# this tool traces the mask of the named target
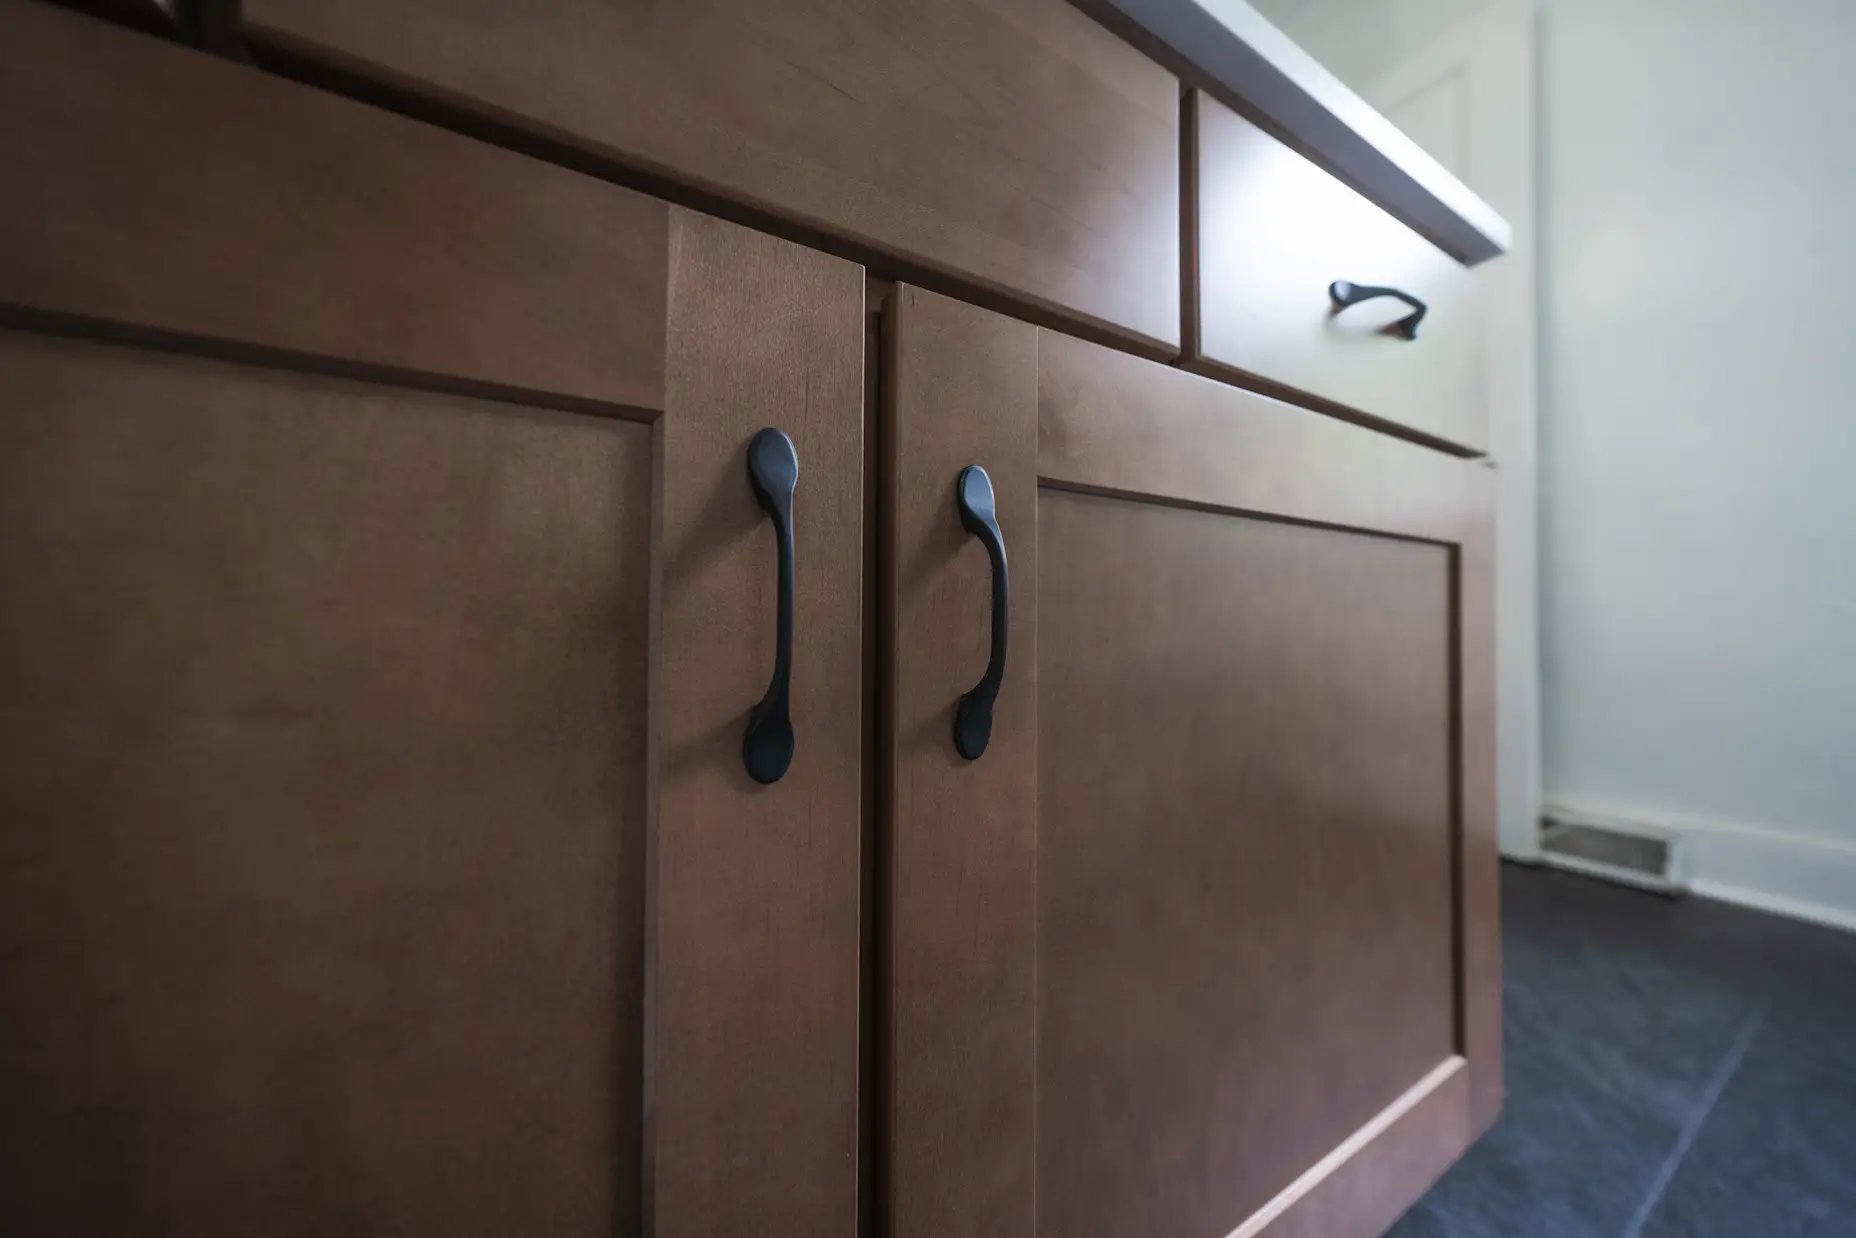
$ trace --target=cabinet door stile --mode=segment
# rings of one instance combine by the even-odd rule
[[[861,857],[864,275],[859,267],[703,216],[672,209],[666,411],[660,425],[664,473],[658,739],[661,784],[655,858],[654,1211],[658,1236],[738,1233],[855,1234]],[[793,764],[776,783],[758,786],[742,764],[742,729],[773,668],[776,579],[774,534],[748,483],[746,444],[767,426],[790,436],[800,469],[794,495],[795,617],[792,662]]]
[[[883,642],[891,656],[887,764],[888,1079],[889,1209],[893,1238],[969,1233],[1028,1238],[1034,1231],[1034,931],[1037,624],[1036,451],[1035,425],[1038,331],[904,285],[892,293],[886,327],[888,537],[880,579],[892,625]],[[955,702],[980,680],[988,664],[992,575],[986,551],[961,525],[956,484],[972,464],[990,475],[1013,585],[1006,669],[984,755],[968,762],[954,746]]]

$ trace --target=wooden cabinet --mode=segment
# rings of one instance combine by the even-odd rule
[[[1195,91],[1188,97],[1189,141],[1195,159],[1187,190],[1192,267],[1185,363],[1197,372],[1238,381],[1323,407],[1348,418],[1478,452],[1488,447],[1488,416],[1483,378],[1483,330],[1477,275],[1347,185],[1215,100]],[[1337,282],[1378,293],[1345,307],[1331,292]]]
[[[405,120],[38,4],[6,3],[0,52],[0,161],[17,191],[0,196],[0,659],[0,1229],[9,1234],[854,1235],[859,1099],[864,274],[855,266]],[[790,771],[763,787],[743,770],[742,726],[769,681],[776,643],[775,540],[743,467],[747,443],[764,426],[785,429],[798,449]]]
[[[1381,1232],[1490,1120],[1499,1104],[1499,979],[1495,953],[1488,486],[1484,468],[903,286],[889,303],[881,580],[890,664],[884,716],[885,1099],[890,1225],[897,1238],[957,1233],[1061,1237],[1226,1233],[1366,1238]],[[989,608],[1003,581],[958,512],[957,484],[970,464],[988,471],[1010,577],[1006,660],[988,747],[969,761],[953,742],[956,707],[994,657]]]
[[[923,271],[1114,334],[1157,356],[1173,356],[1179,345],[1178,82],[1064,0],[785,0],[536,0],[504,5],[438,0],[244,0],[244,28],[260,47],[493,122],[517,141],[539,141],[781,218],[907,273]]]
[[[0,233],[0,1163],[0,1230],[9,1235],[648,1235],[652,1238],[1373,1238],[1492,1120],[1500,1101],[1488,467],[1136,356],[1171,338],[1174,147],[1155,153],[1166,75],[1060,4],[780,7],[785,23],[738,5],[387,5],[247,0],[249,24],[277,49],[511,117],[885,251],[1113,329],[1117,350],[908,285],[871,282],[858,265],[463,134],[35,2],[0,0]],[[1449,438],[1448,385],[1364,359],[1344,379],[1381,421]],[[1304,312],[1282,288],[1235,285],[1253,317]],[[748,742],[784,701],[794,748]],[[1271,361],[1278,385],[1345,394]],[[914,133],[919,165],[876,143]]]

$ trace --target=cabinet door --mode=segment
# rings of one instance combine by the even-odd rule
[[[858,1107],[863,275],[855,266],[44,5],[6,3],[0,54],[0,164],[20,191],[0,201],[0,927],[0,1230],[9,1235],[805,1235],[855,1234]],[[775,531],[748,482],[746,447],[768,425],[796,445],[790,770],[764,786],[743,768],[743,730],[772,673],[778,623]]]
[[[882,1051],[889,1232],[900,1238],[967,1232],[1021,1238],[1247,1235],[1367,1238],[1384,1230],[1494,1117],[1500,1097],[1487,473],[1481,466],[903,287],[887,308],[883,630],[893,661],[884,700],[885,1043]],[[963,702],[995,657],[991,608],[1002,583],[958,496],[968,465],[988,472],[1009,576],[1004,671],[983,753],[954,733]]]

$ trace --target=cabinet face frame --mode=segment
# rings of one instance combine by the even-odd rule
[[[98,386],[56,381],[90,355],[157,394],[185,387],[258,424],[307,398],[327,401],[331,457],[350,405],[418,407],[428,425],[507,419],[520,443],[565,419],[616,419],[649,440],[636,473],[649,481],[649,570],[623,582],[649,620],[611,631],[644,667],[641,690],[613,706],[640,745],[611,756],[643,783],[612,828],[638,828],[640,887],[620,901],[629,925],[586,924],[574,947],[596,958],[614,936],[636,940],[643,1000],[615,1017],[636,1024],[612,1069],[632,1080],[613,1148],[570,1148],[581,1170],[608,1154],[626,1161],[601,1231],[672,1236],[736,1232],[852,1238],[858,1228],[864,725],[864,274],[858,266],[400,117],[44,4],[0,0],[0,161],[29,192],[0,195],[0,335],[67,358],[42,364],[27,446],[57,438],[59,401]],[[107,1069],[123,1039],[156,1027],[161,1011],[125,1002],[109,1026],[85,1020],[67,1037],[13,1018],[7,1047],[54,1045],[40,1072],[70,1084],[37,1113],[14,1106],[0,1134],[35,1138],[53,1172],[6,1194],[0,1229],[26,1233],[138,1229],[146,1214],[70,1215],[69,1208],[135,1208],[105,1162],[75,1153],[52,1133],[115,1129],[137,1155],[143,1185],[178,1191],[179,1224],[200,1235],[270,1229],[320,1209],[395,1230],[446,1209],[529,1154],[446,1166],[440,1118],[398,1111],[383,1128],[277,1164],[237,1200],[187,1195],[235,1131],[225,1110],[205,1101],[150,1130],[136,1124],[138,1094]],[[748,485],[746,444],[766,425],[785,429],[799,449],[793,698],[798,754],[783,780],[761,787],[742,768],[742,730],[774,664],[774,536]],[[22,563],[44,563],[43,539],[121,479],[167,486],[138,455],[83,465],[55,492],[13,530]],[[76,748],[48,741],[46,762],[0,766],[0,802],[69,817],[70,801],[43,789],[77,766]],[[109,551],[89,546],[39,583],[8,631],[44,634]],[[205,781],[169,774],[169,853],[212,860],[221,833],[197,828]],[[285,1113],[329,1115],[350,1085],[381,1064],[329,1059]],[[472,518],[573,520],[584,512],[568,489],[531,488]],[[200,928],[187,904],[157,898],[139,936],[178,947]],[[201,1052],[168,1081],[216,1097],[216,1055]],[[0,919],[0,937],[17,945],[76,928]],[[97,700],[125,694],[100,664],[71,671]],[[501,1233],[549,1222],[514,1209],[468,1219]],[[125,382],[98,412],[119,426],[143,409]],[[478,1049],[454,1090],[468,1098],[470,1073],[524,1068]],[[220,517],[235,526],[257,486],[227,485]],[[343,1165],[367,1145],[377,1157],[371,1195]],[[257,1017],[243,1034],[262,1051],[288,1031]],[[411,1147],[429,1172],[396,1174],[393,1149]],[[128,952],[109,935],[83,946],[105,963]],[[262,1071],[237,1086],[261,1096],[285,1081]],[[529,1150],[546,1132],[510,1129],[496,1136]],[[231,450],[212,466],[243,479],[247,461]],[[288,668],[317,650],[283,648],[274,657]],[[106,899],[76,868],[77,898]],[[348,778],[346,793],[370,803],[367,781]],[[226,984],[216,999],[237,1011],[241,990]],[[304,899],[331,898],[307,873]],[[32,875],[0,866],[0,884]],[[291,478],[316,466],[282,461]]]
[[[1454,1052],[1252,1214],[1227,1219],[1232,1235],[1377,1236],[1493,1121],[1501,1105],[1500,994],[1493,730],[1492,474],[1483,462],[1465,461],[901,286],[886,309],[878,593],[882,646],[890,650],[880,723],[883,1038],[878,1078],[887,1234],[894,1238],[972,1231],[1026,1238],[1038,1233],[1038,849],[1039,679],[1057,671],[1039,660],[1039,491],[1103,497],[1423,543],[1448,555],[1450,863]],[[953,704],[984,664],[988,564],[954,514],[954,478],[973,462],[990,471],[1012,568],[1011,655],[987,754],[968,764],[952,751]]]
[[[1179,352],[1178,83],[1172,74],[1065,0],[947,0],[820,9],[747,0],[631,8],[598,0],[551,0],[546,11],[404,0],[389,14],[371,0],[245,0],[240,28],[260,52],[367,78],[394,92],[504,130],[514,142],[544,141],[661,183],[688,205],[725,201],[878,265],[946,279],[964,295],[1034,308],[1152,356]]]

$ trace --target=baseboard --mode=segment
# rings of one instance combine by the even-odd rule
[[[1669,836],[1677,840],[1674,883],[1696,896],[1726,902],[1856,933],[1856,843],[1683,815],[1563,800],[1548,800],[1542,815],[1553,821]]]

